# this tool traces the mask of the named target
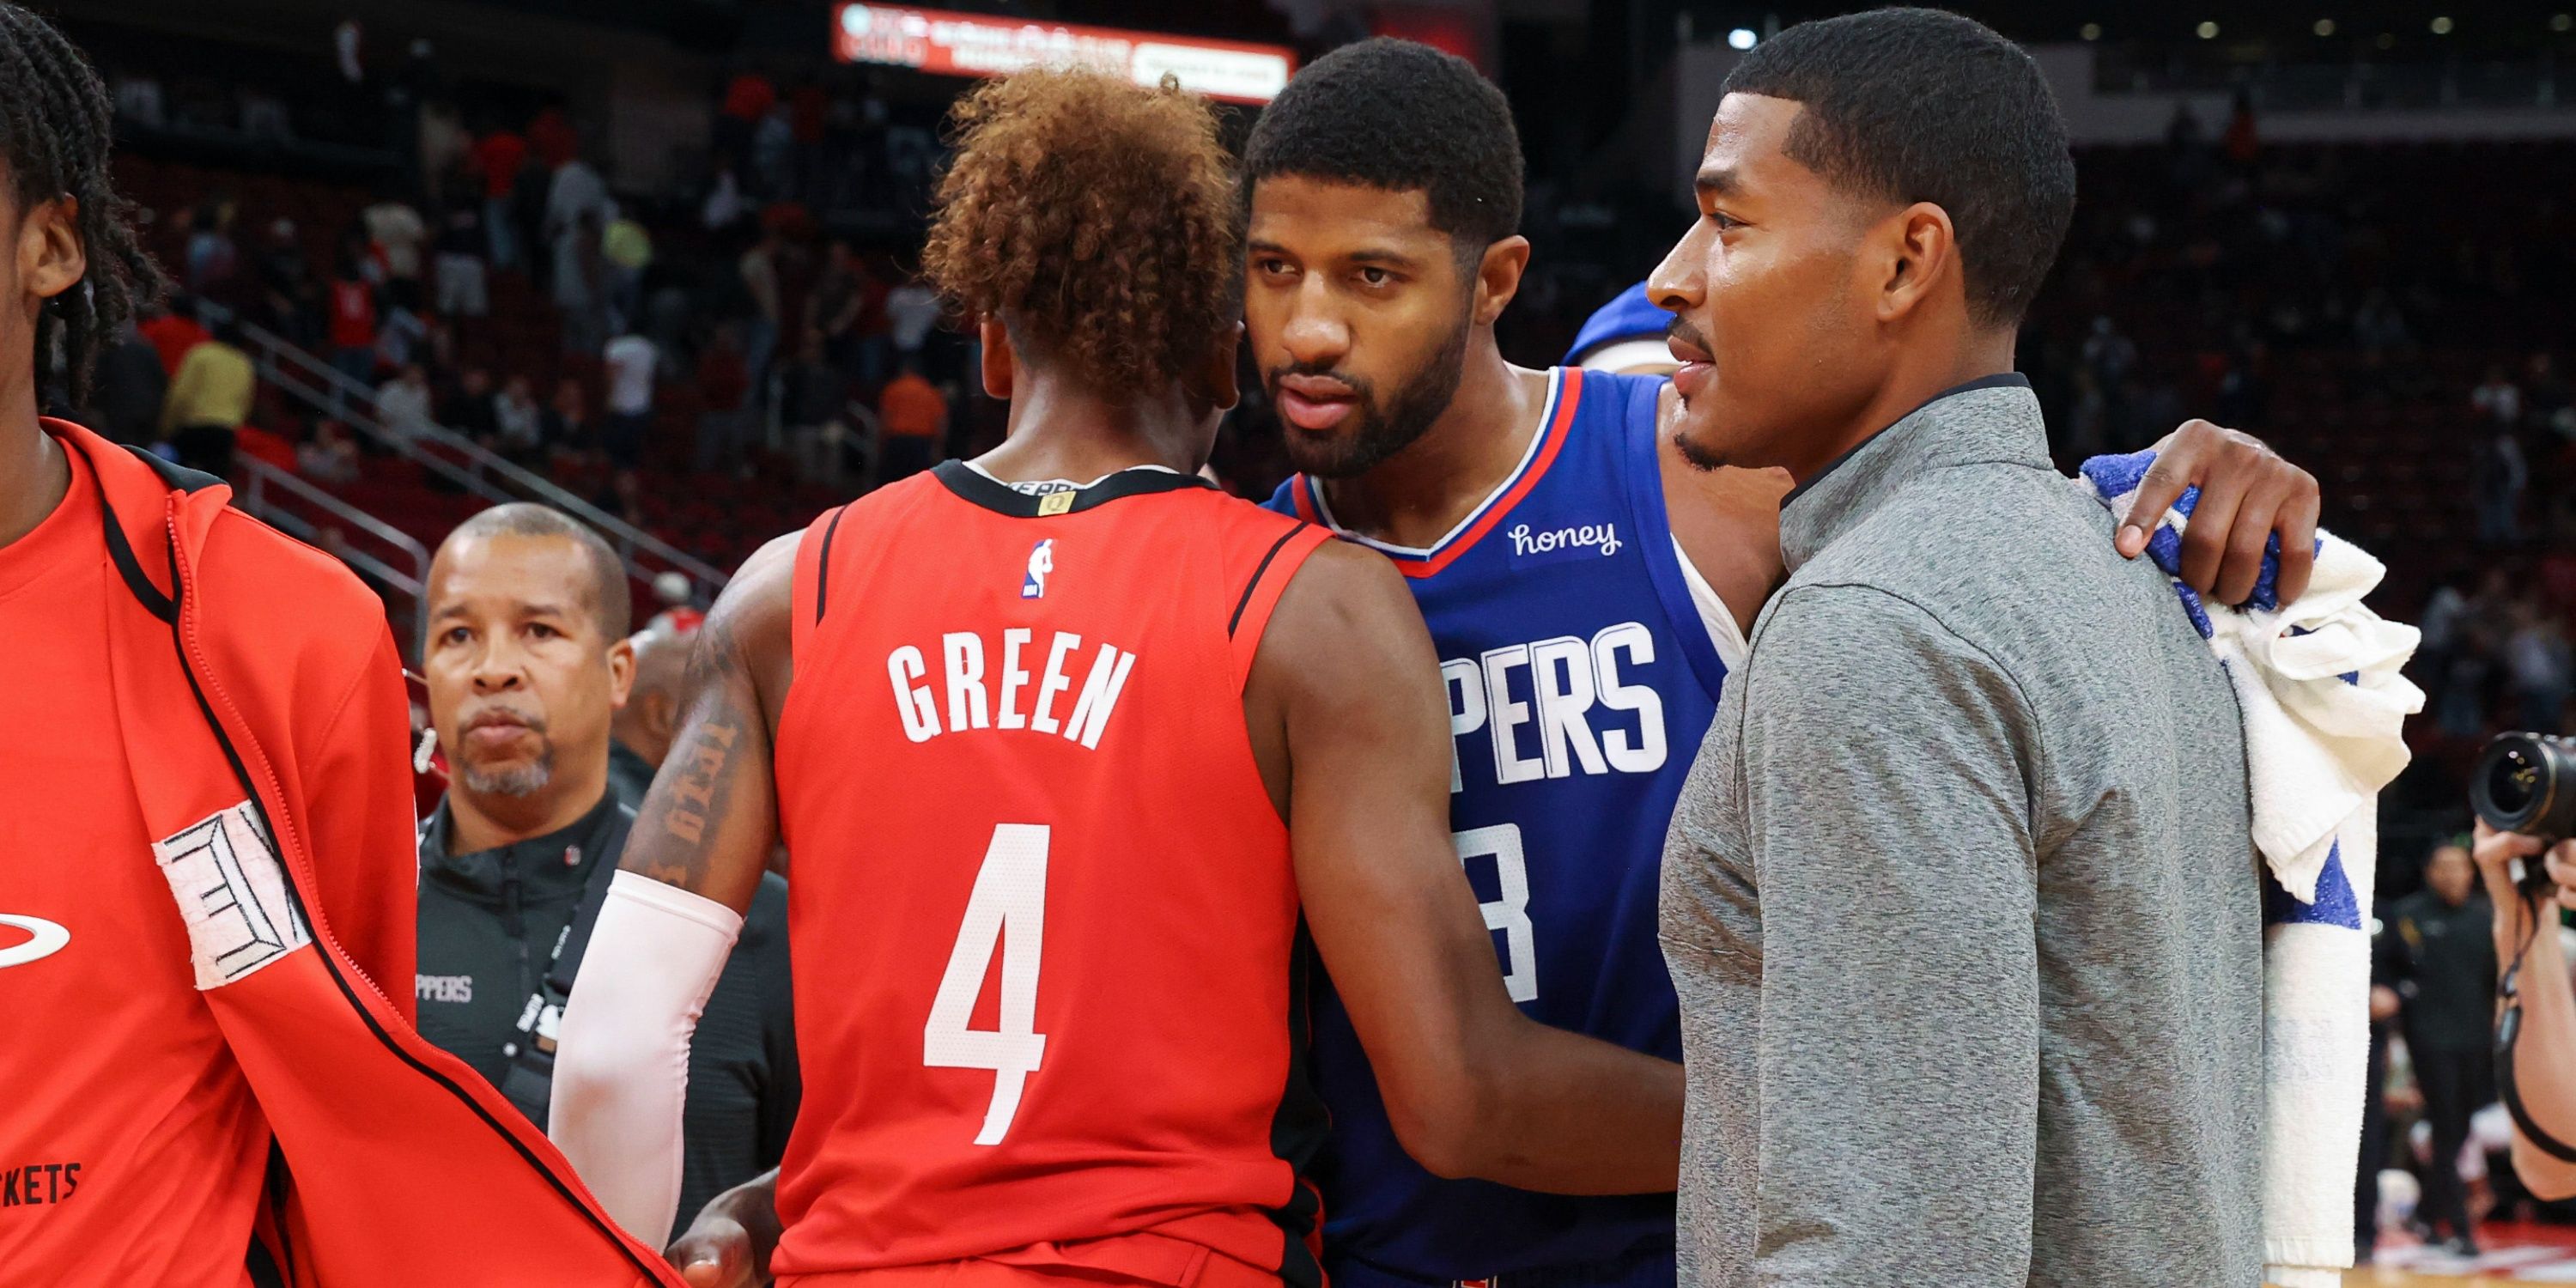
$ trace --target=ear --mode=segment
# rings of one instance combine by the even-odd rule
[[[1245,329],[1243,322],[1237,321],[1224,327],[1207,346],[1201,358],[1185,376],[1185,387],[1195,400],[1201,401],[1211,410],[1221,412],[1231,410],[1240,401],[1239,352]]]
[[[1876,287],[1875,316],[1880,323],[1892,323],[1908,317],[1938,295],[1956,293],[1964,308],[1964,282],[1960,267],[1954,227],[1946,210],[1932,203],[1918,202],[1891,216],[1869,235],[1869,252],[1862,257],[1881,275]]]
[[[621,638],[608,648],[607,657],[610,673],[610,695],[613,710],[621,710],[626,706],[636,674],[636,657],[631,639]]]
[[[17,246],[17,274],[27,293],[41,300],[50,300],[77,284],[86,272],[85,251],[78,232],[79,206],[77,200],[66,195],[30,205],[22,219]]]
[[[656,741],[666,745],[676,736],[677,714],[677,701],[668,691],[656,691],[646,695],[642,711],[643,729]]]
[[[1007,328],[997,317],[986,316],[978,321],[978,335],[982,352],[980,376],[986,393],[997,401],[1008,401],[1012,396],[1016,360]]]
[[[1528,263],[1531,247],[1526,237],[1515,235],[1496,242],[1486,249],[1478,263],[1473,319],[1477,326],[1491,326],[1515,296]]]

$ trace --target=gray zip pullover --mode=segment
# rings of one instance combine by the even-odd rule
[[[1681,798],[1665,857],[1661,935],[1681,1006],[1690,1095],[1679,1200],[1683,1275],[1708,1288],[2254,1288],[2261,1272],[2261,924],[2239,716],[2223,673],[2154,567],[2113,551],[2110,514],[2053,472],[2036,399],[2017,376],[1953,389],[1872,439],[1789,498],[1781,532],[1790,578],[1765,611]]]

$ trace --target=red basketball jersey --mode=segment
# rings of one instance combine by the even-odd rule
[[[968,1259],[1108,1271],[1160,1283],[1191,1284],[1214,1255],[1303,1284],[1319,1283],[1311,1246],[1318,1205],[1300,1174],[1325,1125],[1304,1080],[1298,905],[1286,831],[1261,782],[1240,697],[1271,610],[1296,569],[1329,535],[1169,472],[1131,469],[1083,489],[1030,495],[952,462],[822,516],[802,537],[795,576],[794,679],[779,725],[775,763],[782,831],[793,861],[790,912],[804,1100],[780,1174],[781,1276],[813,1276]]]

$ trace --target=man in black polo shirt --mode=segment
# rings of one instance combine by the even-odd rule
[[[2420,1212],[2427,1222],[2446,1226],[2450,1235],[2447,1249],[2462,1256],[2476,1254],[2458,1162],[2472,1114],[2494,1100],[2491,1056],[2497,964],[2491,929],[2493,907],[2476,889],[2476,872],[2467,848],[2453,841],[2435,848],[2426,862],[2426,888],[2395,902],[2385,916],[2405,947],[2412,978],[2401,986],[2403,1028],[2432,1130],[2432,1153]]]
[[[555,1026],[634,816],[610,789],[611,720],[634,680],[630,591],[621,565],[595,532],[543,505],[517,504],[486,509],[448,535],[431,566],[423,663],[433,723],[453,774],[449,792],[422,831],[417,994],[420,1031],[492,1081],[542,1129],[551,1091]],[[771,875],[754,899],[741,937],[710,998],[691,1052],[681,1213],[694,1213],[713,1195],[778,1163],[801,1093],[793,1043],[784,880]]]

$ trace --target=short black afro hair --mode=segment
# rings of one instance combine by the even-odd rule
[[[1247,140],[1244,176],[1246,204],[1254,185],[1266,177],[1301,176],[1363,185],[1390,191],[1426,191],[1432,226],[1458,240],[1462,256],[1479,255],[1491,244],[1517,234],[1522,206],[1523,158],[1508,104],[1500,90],[1465,60],[1416,42],[1375,37],[1339,48],[1301,70],[1261,115]]]
[[[2026,312],[2053,264],[2072,217],[2077,187],[2064,121],[2044,75],[2026,52],[1983,24],[1954,14],[1924,8],[1889,8],[1795,25],[1750,51],[1727,78],[1723,91],[1794,100],[1804,107],[1786,139],[1786,153],[1845,191],[1901,203],[1927,202],[1941,206],[1954,222],[1971,316],[1989,327],[2014,324]]]

